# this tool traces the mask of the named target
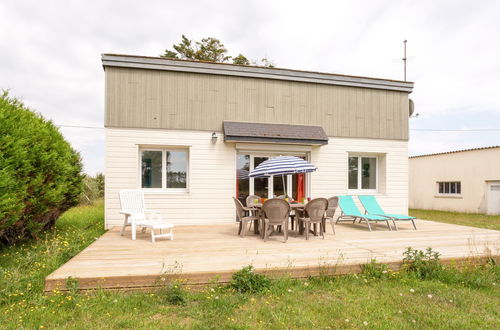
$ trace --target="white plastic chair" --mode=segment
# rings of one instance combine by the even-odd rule
[[[119,196],[121,207],[121,211],[120,213],[125,215],[124,223],[120,234],[123,236],[126,226],[131,226],[132,238],[134,241],[136,238],[136,231],[137,227],[142,227],[143,232],[147,228],[151,228],[151,238],[153,243],[155,242],[155,238],[164,237],[168,237],[173,241],[173,234],[172,229],[175,225],[165,222],[162,218],[160,212],[146,209],[145,205],[144,194],[142,190],[134,189],[125,189],[119,191]],[[169,229],[169,233],[163,234],[162,229]],[[160,230],[160,234],[155,236],[155,229]]]

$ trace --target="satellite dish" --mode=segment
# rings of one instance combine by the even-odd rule
[[[413,114],[415,110],[415,106],[413,100],[411,99],[409,99],[409,116],[410,118]]]

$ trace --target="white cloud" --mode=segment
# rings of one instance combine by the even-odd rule
[[[2,45],[0,56],[0,88],[10,88],[13,95],[22,97],[26,103],[57,123],[96,126],[103,126],[104,75],[100,61],[100,53],[111,52],[157,56],[179,40],[182,33],[196,40],[208,36],[219,37],[233,54],[243,53],[256,60],[266,56],[282,67],[397,79],[402,79],[402,40],[408,39],[408,79],[417,82],[412,97],[422,118],[411,123],[412,127],[436,126],[442,128],[462,126],[471,121],[476,125],[493,125],[486,119],[482,122],[474,121],[478,113],[488,112],[495,116],[500,112],[499,84],[500,68],[500,45],[497,41],[500,30],[500,1],[494,1],[332,1],[180,1],[140,0],[109,1],[20,1],[9,0],[0,2],[0,38]],[[487,133],[454,135],[450,133],[413,133],[409,150],[454,149],[469,144],[498,144],[498,135]],[[103,134],[99,130],[63,129],[64,134],[83,155],[87,172],[103,171]],[[463,121],[450,121],[445,118],[456,118],[459,113]]]

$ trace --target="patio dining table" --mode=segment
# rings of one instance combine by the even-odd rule
[[[289,203],[291,210],[302,210],[305,208],[305,204],[303,203]],[[262,208],[263,204],[261,203],[256,203],[251,206],[257,210],[258,214],[257,216],[260,218],[262,217]],[[259,220],[255,220],[254,223],[254,232],[255,234],[259,234],[259,228],[258,224]]]

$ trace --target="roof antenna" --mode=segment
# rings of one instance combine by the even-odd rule
[[[408,80],[406,78],[406,68],[407,62],[406,47],[407,41],[405,38],[404,43],[404,57],[402,59],[404,63],[404,81]]]

